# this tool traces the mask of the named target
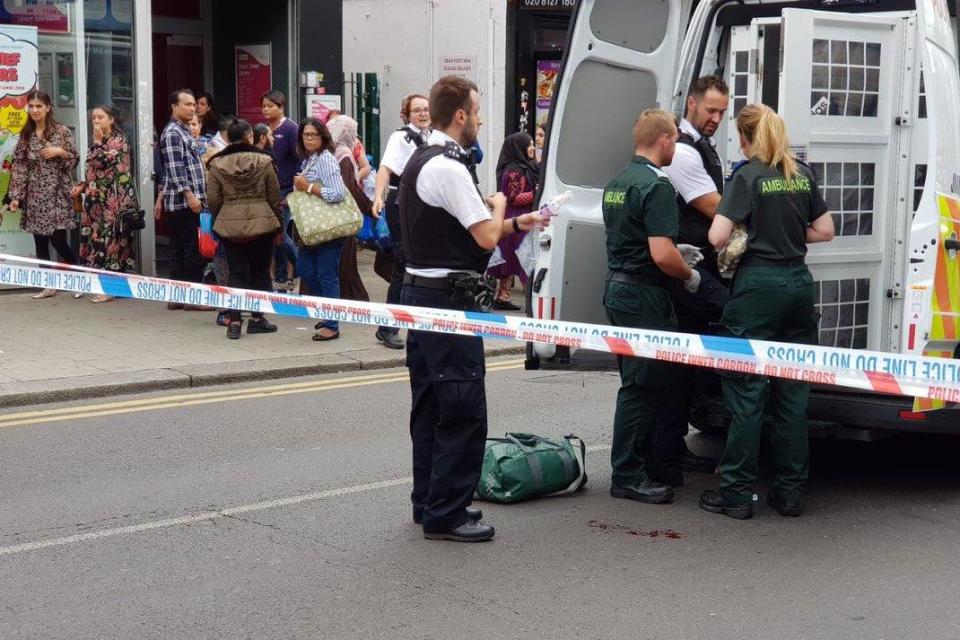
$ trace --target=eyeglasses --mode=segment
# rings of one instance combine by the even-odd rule
[[[411,109],[410,112],[412,114],[424,113],[428,113],[429,112],[429,108],[414,108],[416,109]]]
[[[306,132],[301,135],[305,139],[313,139],[321,137],[319,133],[314,133]]]

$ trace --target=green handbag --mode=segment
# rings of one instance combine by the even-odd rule
[[[350,191],[344,190],[344,199],[336,203],[331,203],[322,198],[300,191],[294,191],[288,195],[287,200],[296,228],[302,242],[305,246],[312,247],[341,238],[353,236],[361,229],[363,217]]]
[[[585,445],[580,439],[572,435],[565,436],[562,441],[553,440],[530,434],[518,433],[507,433],[505,439],[487,439],[481,475],[476,494],[479,499],[500,503],[513,503],[538,497],[571,494],[582,488],[587,481],[584,463]]]

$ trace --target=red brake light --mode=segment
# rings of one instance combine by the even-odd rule
[[[907,410],[900,410],[899,413],[899,418],[903,420],[918,421],[923,421],[927,419],[926,413],[922,412],[915,412]]]

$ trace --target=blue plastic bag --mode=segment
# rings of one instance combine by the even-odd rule
[[[209,210],[205,209],[199,215],[198,241],[199,247],[199,251],[202,257],[207,260],[213,260],[217,252],[218,242],[213,232],[213,216]]]
[[[370,216],[365,216],[360,230],[357,235],[358,242],[362,248],[372,249],[385,254],[391,254],[393,247],[388,225],[384,214],[378,220]]]

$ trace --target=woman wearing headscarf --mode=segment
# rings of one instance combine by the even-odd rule
[[[361,212],[365,215],[371,215],[372,205],[363,190],[359,177],[359,169],[354,156],[354,150],[358,140],[358,122],[346,115],[339,115],[326,122],[336,148],[334,154],[339,165],[344,184],[355,200]],[[357,241],[354,236],[344,240],[339,269],[340,277],[341,298],[365,301],[369,301],[369,295],[362,281],[357,264]]]
[[[539,176],[539,167],[535,160],[535,150],[533,139],[527,133],[515,133],[506,138],[502,147],[496,171],[499,191],[505,194],[507,201],[506,219],[511,219],[529,212],[533,204]],[[512,303],[510,290],[514,276],[518,276],[523,283],[527,283],[528,275],[524,271],[516,255],[516,251],[525,237],[526,233],[517,233],[504,236],[498,245],[501,256],[505,262],[489,269],[488,273],[499,280],[498,293],[492,308],[499,310],[520,310],[519,306]]]

